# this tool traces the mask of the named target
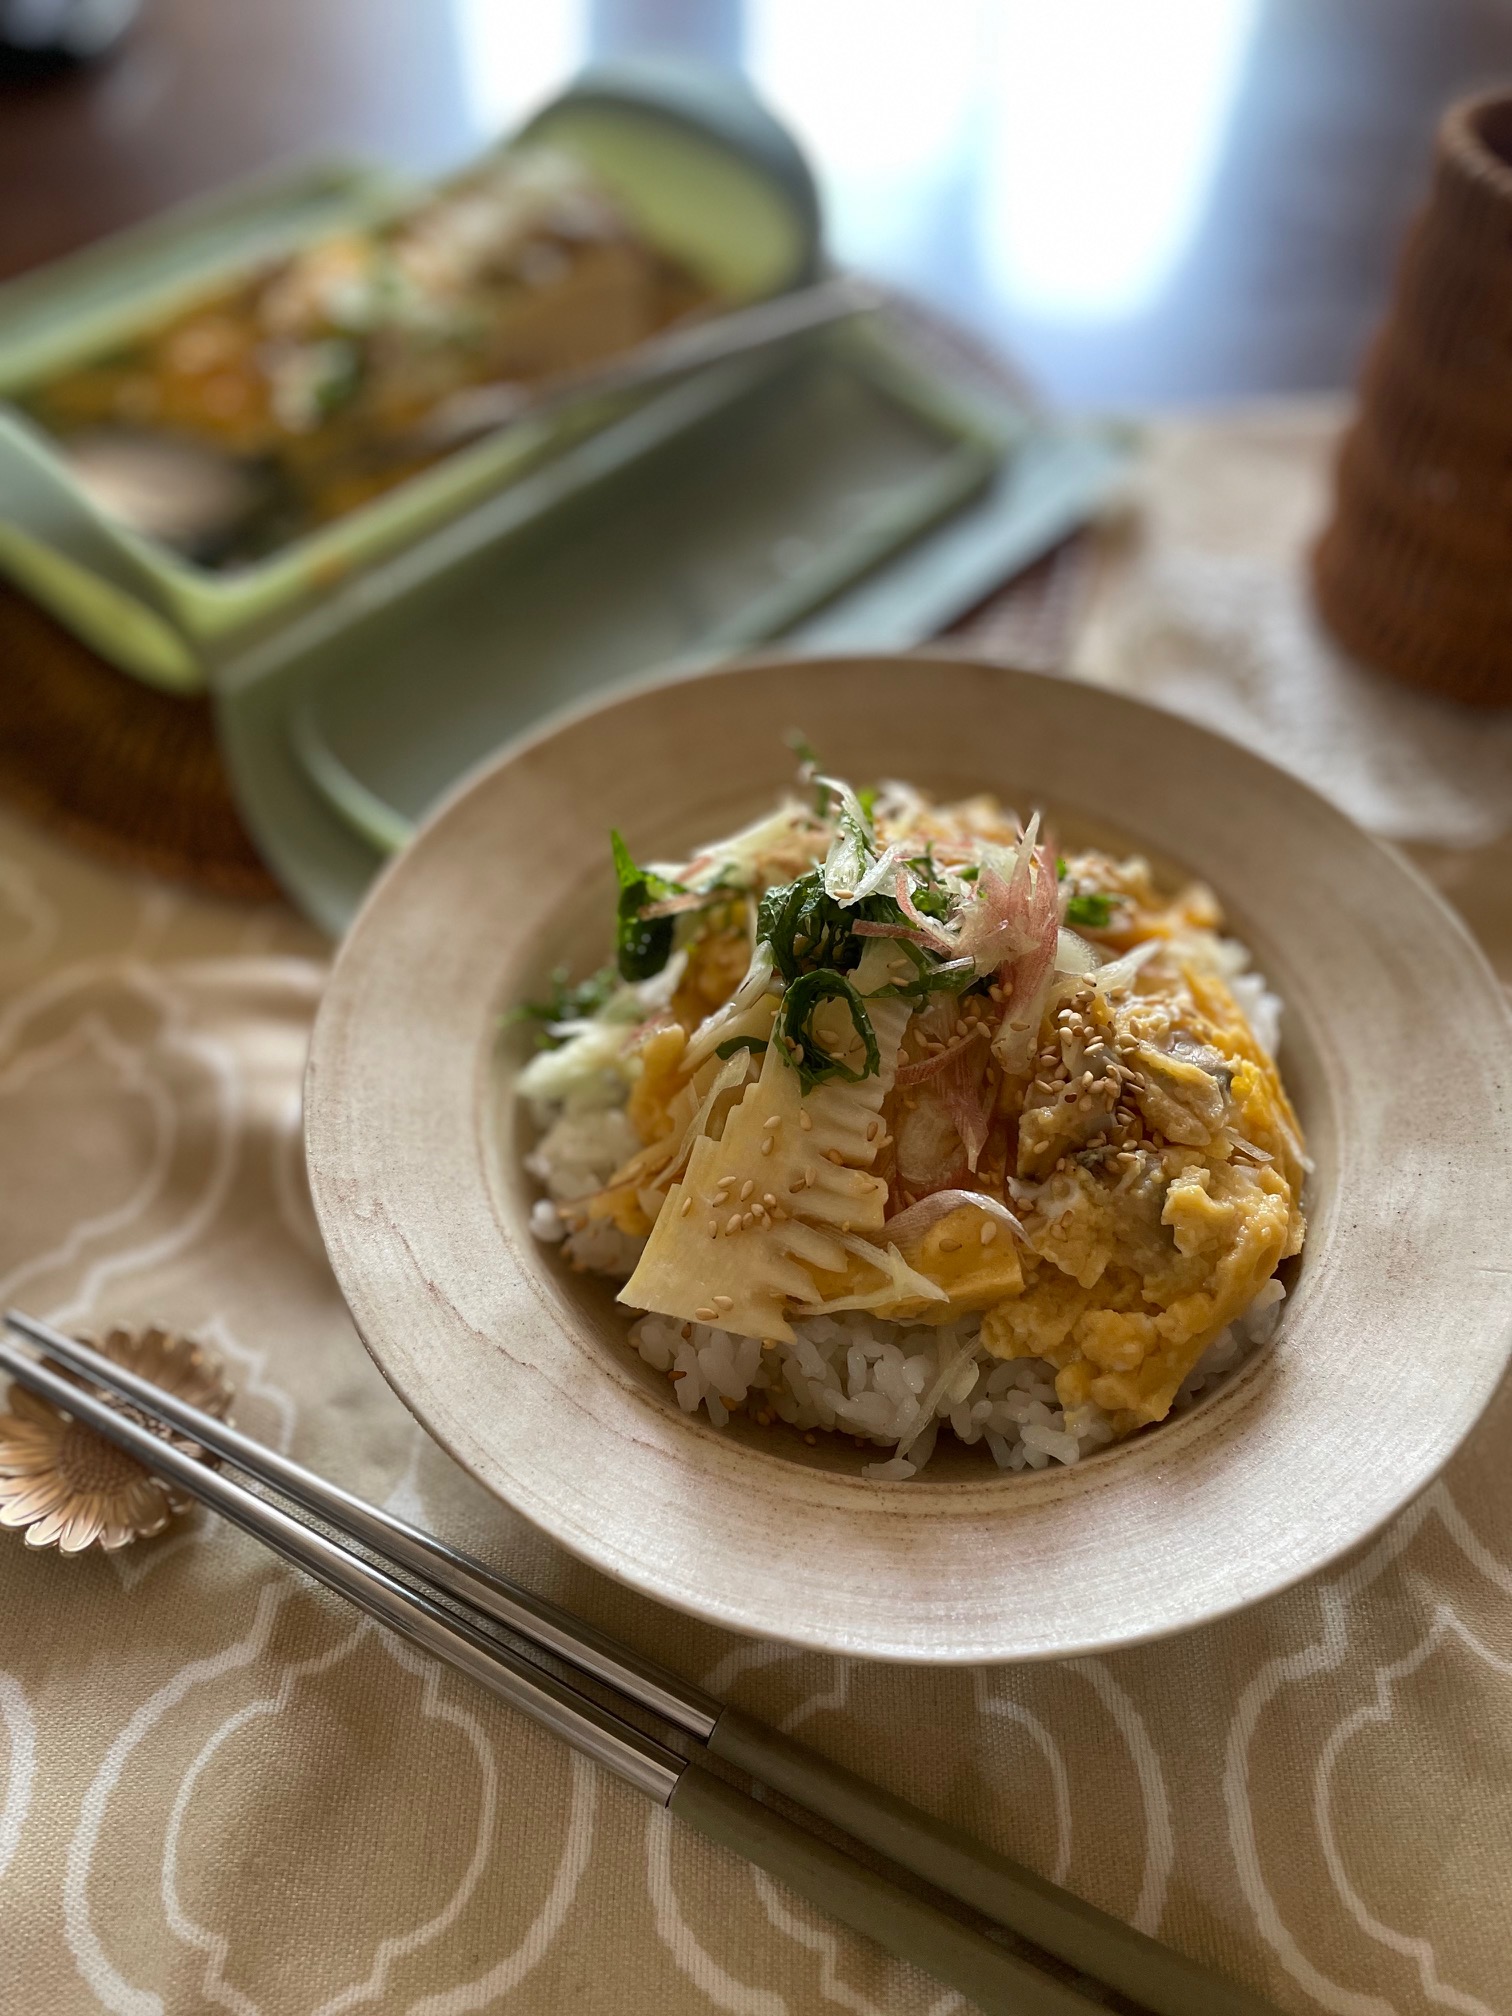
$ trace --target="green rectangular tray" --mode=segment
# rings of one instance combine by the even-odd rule
[[[718,386],[702,379],[679,389],[687,410],[657,447],[612,458],[599,440],[594,481],[563,480],[554,466],[345,589],[271,641],[221,663],[214,686],[219,724],[239,799],[265,858],[310,915],[333,931],[343,927],[379,866],[458,777],[546,715],[649,672],[702,663],[780,637],[811,649],[898,649],[923,641],[1095,511],[1125,467],[1123,445],[1106,431],[1037,423],[1014,403],[955,391],[883,325],[831,331],[773,373],[732,366]]]
[[[580,480],[593,481],[600,463],[595,456],[569,458],[574,447],[603,440],[609,461],[653,447],[686,421],[689,404],[664,390],[588,399],[485,436],[341,519],[242,569],[217,575],[114,523],[90,502],[45,434],[12,402],[41,377],[118,344],[255,263],[343,224],[376,221],[413,193],[415,185],[384,167],[319,161],[286,169],[185,204],[64,260],[0,286],[0,569],[114,663],[153,683],[178,691],[202,687],[217,658],[277,629],[323,601],[332,585],[381,562],[512,486],[528,472],[562,458]],[[775,284],[770,235],[754,238],[743,270],[743,241],[719,242],[719,271],[709,283],[736,300]],[[666,170],[641,136],[648,168]]]

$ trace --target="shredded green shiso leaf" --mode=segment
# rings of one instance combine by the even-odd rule
[[[785,989],[773,1035],[790,1056],[805,1091],[818,1084],[835,1079],[857,1084],[880,1071],[880,1054],[875,1031],[861,996],[851,981],[837,970],[820,968],[797,975]],[[813,1013],[827,1000],[838,1000],[846,1009],[865,1053],[863,1069],[851,1069],[841,1058],[825,1050],[812,1028]]]
[[[815,792],[815,816],[829,827],[829,846],[822,861],[786,883],[767,888],[758,899],[753,938],[770,959],[772,981],[782,996],[772,1037],[784,1058],[798,1070],[805,1090],[834,1078],[857,1083],[880,1070],[878,1043],[866,1000],[907,1000],[922,1009],[933,996],[988,989],[994,977],[969,952],[949,949],[962,936],[985,952],[980,931],[974,940],[962,931],[989,897],[988,867],[999,896],[1013,856],[1003,865],[1001,849],[984,851],[981,862],[942,870],[929,848],[912,856],[880,847],[873,822],[879,791],[820,774],[818,755],[803,736],[792,735],[788,743],[801,758],[800,780]],[[616,965],[573,990],[557,975],[552,1000],[518,1012],[550,1026],[609,1011],[619,981],[633,987],[663,972],[676,947],[682,917],[740,895],[741,876],[704,856],[687,871],[688,887],[636,862],[619,831],[610,830],[617,885]],[[827,1001],[841,1004],[859,1040],[864,1063],[858,1068],[828,1050],[814,1029],[814,1016]],[[890,941],[894,967],[905,961],[911,972],[863,995],[852,979],[868,942],[877,936]],[[1114,898],[1096,892],[1072,894],[1065,904],[1065,922],[1098,930],[1109,922]],[[722,1060],[743,1048],[757,1055],[769,1047],[766,1039],[740,1036],[716,1046]],[[1068,864],[1056,856],[1057,879],[1065,881]]]
[[[686,892],[680,886],[636,865],[619,831],[611,828],[610,839],[618,887],[616,951],[618,972],[627,983],[651,979],[665,967],[674,943],[674,920],[669,916],[648,919],[642,914],[648,905]]]
[[[505,1026],[538,1023],[537,1041],[540,1048],[554,1048],[567,1038],[559,1026],[593,1019],[599,1015],[616,993],[620,984],[614,966],[606,966],[580,982],[571,983],[567,967],[558,966],[550,975],[551,992],[547,999],[519,1004],[502,1017]]]

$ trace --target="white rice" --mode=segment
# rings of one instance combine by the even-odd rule
[[[912,1477],[930,1460],[941,1427],[969,1446],[984,1442],[999,1468],[1012,1472],[1072,1464],[1114,1440],[1109,1416],[1091,1404],[1067,1412],[1056,1399],[1054,1366],[1040,1359],[1001,1360],[981,1346],[979,1315],[941,1326],[908,1325],[852,1312],[796,1322],[793,1342],[770,1345],[707,1325],[645,1314],[632,1324],[629,1340],[646,1364],[674,1379],[679,1407],[723,1427],[736,1412],[805,1432],[837,1431],[898,1453],[862,1468],[866,1479],[897,1482]],[[620,1280],[629,1278],[644,1244],[603,1219],[569,1231],[556,1207],[598,1189],[635,1144],[622,1109],[600,1107],[537,1114],[545,1129],[526,1166],[551,1193],[532,1207],[531,1229],[542,1242],[559,1245],[572,1266]],[[1272,1278],[1242,1317],[1211,1344],[1176,1395],[1173,1411],[1185,1411],[1274,1331],[1285,1289]]]

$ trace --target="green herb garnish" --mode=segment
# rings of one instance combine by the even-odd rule
[[[1064,881],[1069,873],[1067,859],[1063,856],[1058,855],[1056,861],[1057,881]]]
[[[505,1027],[531,1021],[543,1025],[538,1032],[538,1043],[541,1048],[552,1048],[566,1039],[552,1033],[552,1025],[591,1019],[599,1013],[613,995],[619,983],[614,966],[605,966],[600,971],[577,983],[570,982],[567,967],[557,967],[550,976],[552,993],[546,1000],[519,1004],[501,1019]]]
[[[1107,927],[1111,919],[1114,898],[1102,892],[1072,895],[1068,901],[1066,911],[1066,922],[1071,925],[1100,930]]]
[[[771,945],[775,970],[786,984],[805,972],[821,969],[848,972],[859,962],[864,942],[856,935],[855,926],[860,921],[905,925],[907,921],[895,900],[879,893],[847,907],[824,891],[822,870],[812,870],[791,883],[767,890],[758,907],[757,938]]]
[[[911,961],[915,969],[913,977],[871,990],[866,999],[907,999],[922,1007],[935,993],[961,993],[975,986],[990,984],[991,975],[984,981],[980,980],[971,964],[941,966],[931,961],[925,951],[906,940],[898,940],[895,948]]]
[[[819,1083],[838,1078],[850,1083],[860,1083],[880,1070],[880,1054],[874,1029],[861,996],[846,975],[832,969],[819,969],[802,974],[786,988],[773,1035],[788,1049],[805,1093]],[[821,1046],[811,1027],[815,1011],[828,999],[843,1003],[864,1049],[863,1069],[855,1070]]]
[[[822,766],[816,750],[802,731],[794,729],[785,737],[787,745],[799,759],[803,781],[813,781],[815,786],[815,812],[821,818],[827,814],[830,796],[829,788],[816,776]]]
[[[742,1048],[758,1055],[766,1051],[769,1046],[768,1039],[752,1035],[742,1035],[727,1039],[716,1046],[716,1056],[722,1060],[727,1060]]]
[[[663,970],[673,948],[674,928],[672,917],[645,919],[640,913],[649,904],[684,892],[680,886],[636,865],[618,831],[611,830],[611,845],[619,892],[617,915],[617,965],[620,976],[627,982],[644,981]]]

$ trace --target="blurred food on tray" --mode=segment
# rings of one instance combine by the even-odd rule
[[[133,340],[35,386],[22,403],[30,417],[63,442],[80,478],[101,502],[207,565],[230,566],[259,557],[402,482],[447,452],[431,422],[447,401],[483,383],[531,385],[617,354],[708,305],[711,294],[686,266],[646,240],[614,198],[577,161],[545,147],[525,147],[498,154],[380,223],[324,235],[193,303]]]

